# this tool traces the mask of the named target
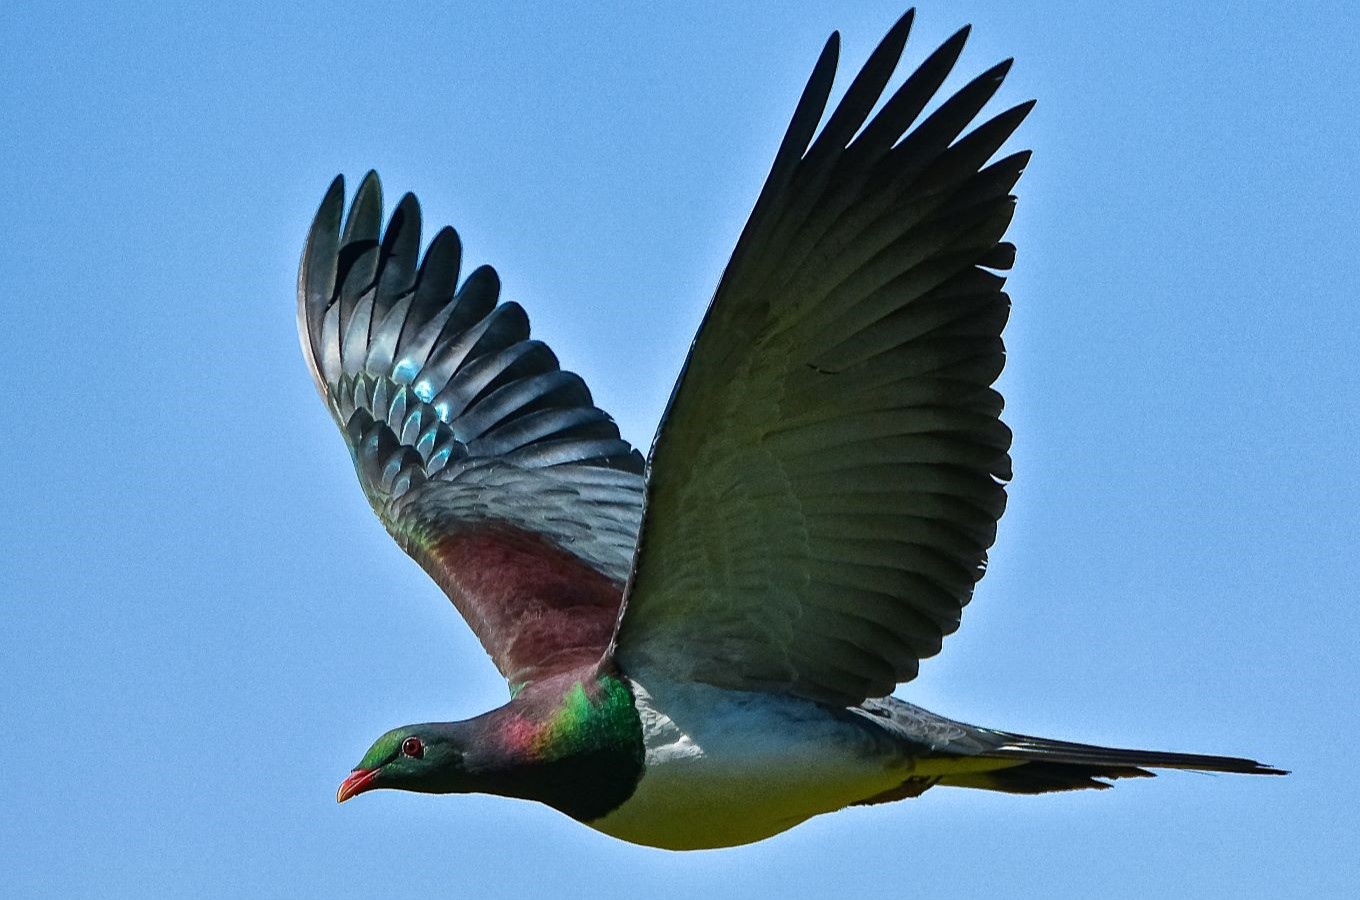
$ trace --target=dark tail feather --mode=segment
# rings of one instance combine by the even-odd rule
[[[1016,765],[987,772],[976,772],[944,777],[939,784],[1025,794],[1084,789],[1104,789],[1112,786],[1101,779],[1155,776],[1148,769],[1156,768],[1244,774],[1284,775],[1288,772],[1244,758],[1111,748],[997,732],[991,732],[1000,744],[980,755],[1007,761],[1019,761]]]

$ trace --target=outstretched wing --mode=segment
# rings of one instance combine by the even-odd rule
[[[362,182],[342,228],[343,180],[336,178],[320,207],[304,251],[299,280],[298,321],[302,346],[316,384],[346,439],[364,492],[391,535],[443,587],[513,689],[546,673],[599,658],[609,643],[627,577],[641,513],[643,460],[598,407],[580,377],[562,370],[548,346],[530,339],[528,320],[518,303],[497,303],[500,285],[495,270],[483,265],[457,287],[462,247],[453,229],[440,230],[419,262],[421,212],[413,195],[403,197],[380,236],[381,188],[374,172]]]
[[[639,558],[616,639],[615,654],[626,670],[651,670],[732,688],[780,691],[850,706],[914,677],[920,659],[937,653],[982,573],[1005,501],[1011,434],[999,419],[1002,397],[990,387],[1004,366],[1001,333],[1010,306],[997,270],[1010,268],[1015,248],[1001,241],[1013,212],[1012,189],[1029,157],[1023,152],[988,163],[1031,108],[1020,104],[959,137],[998,88],[1010,62],[983,72],[905,134],[939,89],[962,49],[967,28],[945,43],[869,118],[901,56],[912,18],[908,12],[876,49],[814,141],[836,70],[838,35],[832,36],[812,74],[766,182],[700,329],[653,448]]]

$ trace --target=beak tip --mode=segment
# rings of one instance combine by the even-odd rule
[[[357,794],[370,788],[377,774],[377,769],[366,770],[362,769],[356,769],[342,782],[337,790],[336,797],[337,803],[343,803]]]

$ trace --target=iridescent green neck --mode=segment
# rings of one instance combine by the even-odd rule
[[[596,679],[588,693],[586,684],[576,680],[567,689],[559,707],[536,729],[532,739],[530,753],[539,758],[556,758],[626,744],[636,738],[640,741],[640,723],[630,690],[622,680],[609,674]]]
[[[576,676],[563,676],[527,686],[508,705],[481,718],[482,738],[469,753],[467,764],[480,783],[473,789],[543,802],[581,821],[598,819],[630,797],[643,772],[644,754],[641,723],[629,688],[621,678],[589,671]]]

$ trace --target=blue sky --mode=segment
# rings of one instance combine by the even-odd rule
[[[630,439],[646,446],[688,343],[824,38],[840,27],[846,64],[858,65],[902,8],[888,3],[592,5],[589,11],[432,2],[396,14],[375,5],[9,3],[0,10],[0,137],[5,399],[0,538],[4,623],[0,631],[0,894],[7,896],[643,897],[975,896],[1339,896],[1356,883],[1357,604],[1355,447],[1360,434],[1355,277],[1360,31],[1349,4],[1046,3],[962,2],[925,4],[906,56],[913,63],[963,22],[976,25],[962,71],[1018,58],[999,102],[1040,99],[1016,144],[1035,149],[1011,235],[1020,248],[1004,380],[1017,474],[991,567],[959,632],[901,695],[964,721],[1058,737],[1175,750],[1245,754],[1296,770],[1288,780],[1171,774],[1104,792],[1023,798],[939,789],[908,803],[845,811],[748,849],[679,856],[613,842],[542,808],[497,799],[375,794],[337,808],[333,790],[375,735],[401,722],[463,717],[503,702],[505,688],[454,611],[372,518],[296,348],[293,289],[301,238],[330,178],[380,169],[392,203],[407,189],[420,194],[428,223],[458,226],[471,263],[492,262],[566,366],[581,373]]]

